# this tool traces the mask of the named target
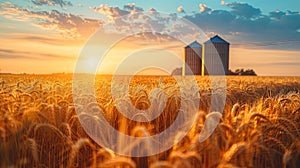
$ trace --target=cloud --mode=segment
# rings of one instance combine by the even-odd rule
[[[171,14],[165,17],[161,15],[165,15],[158,12],[153,8],[150,8],[147,13],[135,12],[138,11],[143,11],[143,9],[138,7],[133,3],[129,4],[125,4],[123,10],[118,7],[114,7],[106,5],[101,5],[98,7],[91,7],[92,10],[101,14],[105,15],[110,19],[103,26],[103,31],[108,34],[120,34],[124,35],[137,34],[136,36],[141,36],[144,38],[152,40],[153,39],[157,39],[156,33],[167,31],[167,29],[174,29],[171,23],[175,21],[173,19],[177,17],[177,15]]]
[[[14,50],[2,49],[0,47],[0,59],[33,59],[38,60],[43,59],[43,60],[62,59],[68,59],[72,60],[75,58],[70,56],[65,56],[56,54],[52,54],[40,53],[35,52],[21,51]]]
[[[280,18],[286,14],[287,13],[277,10],[275,11],[269,13],[269,14],[271,18],[278,19],[282,19]]]
[[[299,50],[299,44],[300,34],[298,31],[300,28],[300,15],[298,11],[274,11],[267,14],[262,14],[260,9],[252,7],[251,5],[243,3],[233,3],[226,5],[232,10],[212,10],[209,12],[205,12],[188,15],[184,17],[198,26],[206,32],[215,32],[220,34],[233,43],[233,45],[238,44],[245,46],[252,47],[278,48],[281,49],[294,49]],[[249,45],[249,42],[260,42],[268,45],[254,44]]]
[[[101,5],[98,7],[91,7],[92,10],[101,14],[106,15],[109,19],[103,27],[105,33],[128,34],[132,34],[140,32],[159,32],[166,31],[170,26],[172,29],[172,25],[168,24],[172,22],[172,18],[174,18],[174,14],[170,14],[170,15],[166,17],[162,17],[162,14],[158,12],[153,8],[149,9],[148,13],[142,13],[138,11],[143,11],[143,9],[138,7],[133,3],[130,4],[126,4],[123,9],[116,7],[105,5]],[[151,38],[155,36],[150,36],[152,35],[145,33],[141,35]],[[175,19],[177,16],[175,13]]]
[[[137,10],[142,11],[143,9],[138,7],[133,3],[129,4],[125,4],[123,9],[116,7],[105,5],[101,5],[98,7],[90,7],[94,11],[105,15],[110,19],[103,26],[103,31],[108,34],[129,35],[134,35],[141,38],[145,39],[146,43],[150,42],[146,40],[162,41],[167,38],[165,34],[177,36],[181,35],[185,35],[191,37],[191,33],[190,28],[186,27],[187,26],[183,27],[176,22],[177,18],[177,14],[174,13],[169,15],[160,13],[153,8],[151,8],[146,12],[142,13],[140,12],[134,12]],[[181,13],[184,9],[180,9]]]
[[[217,32],[221,34],[227,34],[234,30],[229,26],[235,19],[237,17],[228,11],[222,10],[214,10],[208,13],[207,12],[203,13],[197,13],[193,15],[185,16],[186,20],[187,19],[198,26],[206,32]]]
[[[123,6],[124,11],[125,10],[130,11],[130,13],[141,12],[145,11],[142,9],[144,8],[138,7],[134,4],[136,3],[130,3]]]
[[[42,5],[55,6],[59,5],[61,7],[68,6],[72,6],[72,3],[70,1],[58,0],[32,0],[30,1],[36,5],[40,5],[40,6]]]
[[[114,34],[114,33],[128,36],[129,35],[136,35],[144,37],[146,43],[150,43],[147,40],[165,41],[162,39],[167,39],[167,36],[177,39],[179,39],[184,42],[188,43],[196,38],[200,39],[204,34],[196,28],[189,22],[178,17],[177,18],[177,14],[166,14],[160,13],[153,9],[151,9],[149,13],[138,13],[127,15],[117,18],[109,23],[104,25],[103,28],[104,32]]]
[[[157,12],[157,10],[153,8],[151,8],[147,11],[151,14],[153,14]]]
[[[201,36],[202,33],[193,29],[195,28],[191,25],[187,25],[187,22],[182,21],[178,18],[176,13],[168,14],[164,14],[157,11],[153,8],[150,8],[147,13],[137,13],[131,11],[137,9],[136,5],[133,3],[131,4],[126,4],[123,9],[116,7],[105,5],[101,5],[98,7],[90,7],[94,11],[106,15],[110,19],[103,26],[103,31],[108,34],[131,35],[136,34],[140,34],[137,36],[142,36],[150,40],[154,39],[158,39],[156,35],[158,33],[162,34],[159,37],[167,38],[163,35],[167,35],[178,38],[191,39],[192,38]],[[182,7],[179,7],[179,11],[184,11]],[[150,34],[147,32],[151,32]],[[185,40],[189,42],[191,41]]]
[[[30,42],[49,45],[58,46],[75,46],[82,45],[85,41],[83,38],[82,40],[76,39],[69,39],[63,38],[60,36],[53,36],[43,35],[28,33],[11,33],[3,35],[2,36],[3,38],[12,40],[16,40],[21,43],[25,43]]]
[[[182,6],[180,6],[177,8],[177,12],[181,13],[185,13],[185,12]]]
[[[229,3],[226,5],[232,9],[232,13],[236,14],[237,16],[249,18],[253,18],[257,17],[261,15],[261,10],[259,8],[255,8],[252,6],[246,3],[236,2],[232,2],[234,3]]]
[[[279,47],[270,42],[278,41],[280,47],[282,41],[289,41],[288,48],[299,49],[299,43],[292,40],[300,40],[300,15],[298,11],[281,11],[277,10],[266,14],[262,14],[260,9],[254,7],[249,4],[236,2],[232,3],[224,3],[229,10],[214,10],[208,7],[204,4],[199,5],[201,11],[197,13],[186,15],[183,17],[202,28],[206,33],[214,32],[214,34],[220,34],[233,43],[233,44],[240,43],[244,46],[251,42],[261,41],[271,45],[263,47]],[[63,13],[57,10],[47,11],[32,11],[21,8],[9,2],[5,2],[0,5],[0,14],[6,18],[21,21],[30,21],[35,26],[45,29],[55,30],[61,33],[65,36],[75,38],[88,36],[105,23],[95,19],[89,19],[68,13]],[[110,21],[113,25],[111,31],[124,33],[133,32],[138,30],[160,32],[174,32],[187,34],[188,31],[193,32],[193,30],[184,30],[180,25],[176,25],[172,19],[176,19],[176,14],[170,14],[169,18],[161,17],[160,13],[153,8],[148,9],[148,14],[135,12],[144,10],[133,3],[123,5],[122,9],[118,7],[114,7],[106,5],[101,5],[98,7],[91,7],[92,10],[105,15],[111,19]],[[180,5],[179,11],[184,10]],[[259,46],[258,43],[250,46]],[[120,16],[126,16],[125,19]],[[127,16],[129,14],[133,15]],[[41,39],[39,40],[46,41]]]
[[[199,4],[201,14],[202,13],[208,11],[212,10],[205,5],[206,4]]]
[[[102,22],[98,20],[92,19],[83,18],[79,16],[68,13],[62,13],[56,10],[46,11],[30,11],[26,9],[21,8],[9,2],[1,3],[0,10],[0,14],[9,19],[21,21],[32,21],[34,26],[41,27],[39,28],[45,29],[56,30],[64,35],[69,38],[76,38],[87,37],[101,26]]]
[[[106,4],[104,5],[102,4],[98,7],[90,7],[90,9],[92,9],[94,11],[107,16],[111,19],[122,16],[126,15],[130,13],[129,11],[120,9],[119,7],[113,7],[109,6]]]
[[[90,9],[98,13],[102,14],[106,16],[111,20],[114,20],[115,18],[123,16],[129,14],[133,14],[137,12],[142,12],[144,11],[143,8],[136,6],[135,3],[128,3],[130,4],[125,4],[123,7],[123,9],[121,9],[118,7],[113,7],[106,4],[104,5],[102,4],[98,7],[90,7]]]
[[[110,22],[108,22],[105,26],[104,24],[104,29],[106,32],[115,33],[120,34],[118,33],[125,34],[131,34],[137,32],[161,32],[165,27],[165,21],[159,14],[156,10],[152,9],[149,13],[150,14],[144,13],[134,13],[129,15],[125,15],[121,17],[117,17],[115,18]]]
[[[129,10],[134,10],[135,8],[135,3],[130,3],[125,5],[124,4],[123,8]]]

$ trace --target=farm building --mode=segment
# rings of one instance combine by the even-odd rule
[[[229,71],[229,47],[230,43],[229,43],[217,35],[211,38],[202,45],[197,42],[196,41],[185,47],[185,57],[184,55],[185,64],[188,65],[193,73],[187,71],[187,67],[185,65],[184,68],[183,75],[223,75],[228,73]]]
[[[195,41],[189,45],[185,47],[185,60],[184,58],[186,65],[188,65],[190,69],[189,71],[187,67],[188,66],[184,66],[185,70],[184,69],[185,75],[201,75],[202,53],[202,45],[200,44],[196,41]]]

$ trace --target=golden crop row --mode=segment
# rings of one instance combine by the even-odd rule
[[[130,120],[122,115],[112,100],[111,89],[111,76],[97,76],[95,82],[95,95],[86,95],[83,90],[81,95],[73,95],[72,88],[72,75],[1,75],[0,83],[0,167],[154,167],[282,167],[295,167],[300,164],[300,77],[226,77],[227,85],[225,106],[223,111],[210,112],[212,94],[210,77],[196,77],[199,91],[188,88],[193,92],[197,92],[200,99],[193,97],[183,99],[179,87],[173,77],[165,76],[161,77],[151,76],[135,76],[130,83],[129,94],[130,102],[137,108],[151,113],[160,110],[163,101],[160,91],[151,94],[152,89],[159,87],[166,95],[165,107],[160,116],[153,120],[142,123]],[[175,121],[182,103],[199,101],[199,106],[194,124],[186,136],[180,141],[176,138],[172,139],[176,144],[170,149],[155,155],[146,157],[127,157],[119,155],[110,150],[105,150],[89,137],[82,127],[79,118],[87,123],[101,123],[102,121],[96,114],[101,112],[110,125],[125,134],[137,137],[143,137],[159,133],[167,129]],[[206,120],[221,120],[210,137],[203,142],[198,141],[200,133]],[[99,135],[106,137],[107,142],[115,141],[106,130],[95,128]],[[144,144],[124,144],[131,148],[139,147],[140,150],[150,150],[151,146]],[[74,103],[73,97],[87,105],[76,112],[74,108],[81,105]],[[154,108],[150,108],[150,98],[155,104]],[[95,98],[98,103],[90,103],[90,99]],[[147,114],[134,117],[140,118],[147,117]],[[121,83],[117,86],[122,87]]]

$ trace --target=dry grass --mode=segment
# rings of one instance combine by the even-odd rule
[[[195,96],[181,98],[179,88],[172,77],[134,77],[130,84],[130,101],[137,109],[146,110],[145,114],[136,115],[132,117],[141,119],[148,118],[156,112],[162,110],[161,115],[152,121],[141,123],[129,120],[122,115],[113,103],[110,88],[111,76],[97,77],[95,87],[97,104],[88,101],[92,96],[83,94],[76,97],[89,105],[80,108],[80,118],[92,125],[96,122],[101,123],[101,119],[94,115],[102,111],[105,118],[113,127],[126,134],[138,137],[153,135],[163,131],[175,121],[181,105],[187,106],[196,101],[199,93],[200,97],[200,104],[196,121],[188,134],[181,141],[176,138],[181,136],[180,131],[173,141],[177,143],[170,149],[157,155],[146,157],[128,157],[120,156],[109,150],[105,149],[98,145],[85,133],[79,121],[79,117],[75,111],[75,106],[81,106],[73,103],[72,86],[72,75],[2,75],[0,81],[0,167],[122,167],[149,167],[156,168],[179,167],[295,167],[300,166],[300,77],[227,77],[227,97],[223,115],[218,112],[209,113],[211,102],[210,78],[206,77],[197,77],[200,92],[193,88],[185,88]],[[205,120],[221,121],[211,136],[200,144],[199,140],[200,130],[211,125],[204,125]],[[152,150],[147,144],[127,144],[128,149],[138,147],[142,150]],[[106,142],[113,141],[106,130],[95,129],[99,135],[107,137]],[[152,90],[158,86],[161,90]],[[125,101],[120,96],[119,101]],[[189,110],[194,110],[192,106]]]

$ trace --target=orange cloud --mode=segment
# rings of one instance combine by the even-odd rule
[[[177,12],[182,13],[184,13],[185,12],[182,6],[180,6],[177,8]]]
[[[5,18],[14,20],[23,21],[27,21],[32,22],[32,25],[44,29],[50,30],[54,30],[61,33],[65,35],[66,38],[82,38],[87,37],[99,28],[103,23],[99,20],[83,18],[79,16],[68,13],[62,13],[56,10],[48,11],[30,11],[26,9],[21,8],[9,2],[1,3],[0,10],[0,15],[3,15]]]

